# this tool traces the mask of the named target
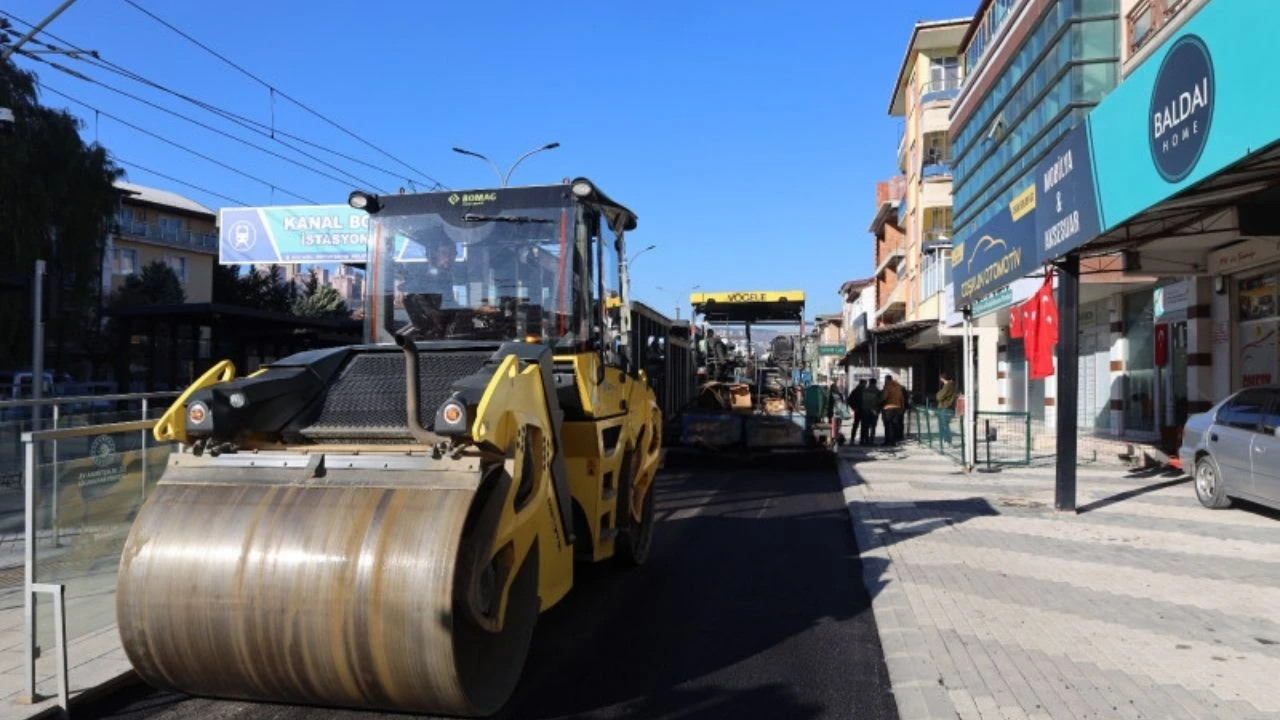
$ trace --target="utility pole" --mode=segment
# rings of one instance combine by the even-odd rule
[[[32,399],[38,401],[42,399],[44,363],[44,350],[43,283],[46,272],[44,260],[36,260],[33,282],[33,332],[32,355]],[[40,404],[32,405],[32,431],[40,430],[41,412]]]
[[[64,2],[42,21],[33,27],[26,35],[21,38],[13,45],[4,49],[3,54],[0,54],[0,61],[6,60],[63,12],[73,4],[76,0],[64,0]]]

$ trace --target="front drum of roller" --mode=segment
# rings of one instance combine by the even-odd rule
[[[142,680],[153,686],[194,695],[258,701],[469,716],[491,715],[505,704],[520,677],[538,615],[536,555],[530,555],[517,576],[501,633],[482,630],[453,607],[458,554],[475,489],[271,484],[161,483],[147,500],[126,542],[120,568],[117,601],[118,625],[124,649]]]

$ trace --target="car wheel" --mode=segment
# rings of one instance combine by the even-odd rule
[[[1211,456],[1206,455],[1198,460],[1195,467],[1195,485],[1197,497],[1201,504],[1208,508],[1219,509],[1228,507],[1231,503],[1231,499],[1227,496],[1225,485],[1218,464]]]

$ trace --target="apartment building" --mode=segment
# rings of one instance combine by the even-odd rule
[[[889,103],[889,115],[903,119],[903,132],[897,151],[898,169],[905,177],[905,195],[898,209],[898,223],[906,235],[904,272],[901,282],[905,284],[906,320],[937,320],[940,316],[940,296],[945,285],[952,234],[952,156],[949,132],[951,107],[961,88],[964,76],[959,47],[971,18],[916,23],[912,31]]]
[[[212,301],[213,270],[218,254],[217,213],[195,201],[173,192],[118,180],[116,186],[121,196],[115,232],[108,235],[105,244],[103,275],[104,296],[119,288],[128,276],[138,273],[152,262],[159,261],[169,266],[183,283],[188,303],[207,303]]]

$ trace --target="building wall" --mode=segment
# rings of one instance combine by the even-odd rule
[[[1009,40],[986,48],[995,55],[977,60],[983,72],[976,77],[972,67],[953,116],[952,132],[954,156],[953,202],[958,243],[975,232],[1012,199],[1015,183],[1021,182],[1048,150],[1118,83],[1119,0],[1026,0],[1018,3],[1006,3],[1014,20],[1000,31]]]
[[[141,272],[144,267],[155,261],[166,263],[180,275],[189,303],[207,303],[212,301],[212,280],[215,257],[207,254],[189,252],[130,240],[126,237],[116,236],[112,240],[107,262],[110,274],[109,291],[114,291],[122,285],[128,275]]]
[[[214,216],[200,216],[138,203],[124,197],[117,219],[118,232],[109,237],[104,258],[104,290],[109,293],[119,288],[129,275],[140,272],[155,260],[169,265],[183,282],[188,303],[211,303],[213,270],[217,255],[217,225]]]
[[[1157,46],[1206,4],[1209,0],[1120,0],[1120,17],[1122,21],[1122,35],[1120,44],[1121,72],[1124,77],[1144,61]]]
[[[932,261],[927,262],[923,244],[943,236],[950,237],[951,155],[948,114],[963,75],[959,57],[959,47],[932,49],[916,53],[905,91],[906,134],[908,147],[900,167],[907,179],[903,227],[906,238],[905,279],[908,296],[906,318],[910,320],[938,319],[937,302],[931,300],[944,286],[942,265],[934,269]],[[926,281],[926,271],[934,271],[934,276]]]

